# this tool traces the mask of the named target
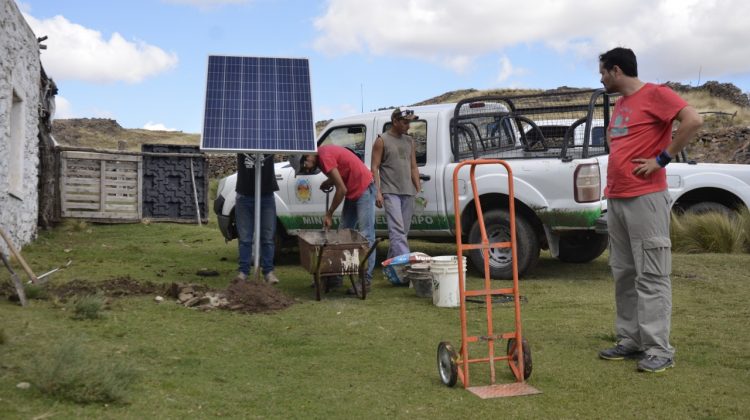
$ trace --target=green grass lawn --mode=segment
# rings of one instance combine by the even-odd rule
[[[310,275],[300,267],[296,249],[286,252],[277,267],[281,290],[298,302],[279,313],[250,315],[223,311],[201,312],[181,307],[168,300],[158,305],[152,295],[114,299],[102,320],[73,320],[71,303],[35,299],[26,309],[4,299],[0,303],[0,418],[352,418],[607,418],[746,418],[750,410],[750,333],[746,324],[750,316],[750,254],[674,254],[673,268],[674,308],[672,342],[677,350],[675,368],[661,374],[637,373],[635,361],[609,362],[597,359],[597,351],[613,343],[613,286],[605,256],[585,265],[562,264],[544,253],[537,268],[521,283],[523,328],[532,348],[534,370],[528,382],[544,393],[533,396],[482,400],[458,386],[449,389],[440,383],[434,354],[439,341],[447,340],[459,347],[459,310],[434,307],[429,300],[416,297],[412,289],[390,286],[378,272],[372,292],[365,301],[345,296],[340,289],[319,302],[314,300]],[[107,225],[69,225],[39,235],[38,240],[23,249],[23,255],[38,274],[72,260],[69,268],[54,274],[54,283],[75,279],[99,281],[121,276],[152,282],[197,282],[224,289],[236,271],[236,242],[225,244],[213,221],[207,226],[168,224]],[[29,372],[50,349],[72,339],[92,358],[127,364],[138,374],[123,403],[83,405],[47,396],[34,388],[18,389],[17,383],[30,381]],[[412,248],[433,255],[452,255],[454,245],[412,241]],[[477,334],[485,327],[483,306],[470,303],[470,334]],[[510,329],[514,311],[509,304],[496,304],[496,328]],[[472,367],[472,385],[486,384],[488,377],[485,366]],[[507,366],[498,367],[498,383],[513,381]],[[219,277],[200,277],[195,273],[203,268],[219,271]],[[470,271],[470,287],[479,283],[476,273]],[[8,272],[2,272],[0,282],[8,282]],[[378,250],[380,260],[386,251],[382,244]]]

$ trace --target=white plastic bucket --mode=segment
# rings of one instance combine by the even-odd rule
[[[430,267],[430,271],[433,275],[433,291],[432,289],[433,304],[439,307],[460,307],[460,302],[458,264],[458,260],[457,256],[437,256],[431,258]],[[464,280],[466,271],[466,257],[463,257]]]

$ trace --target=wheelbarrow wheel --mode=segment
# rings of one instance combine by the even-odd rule
[[[523,356],[524,370],[523,374],[524,380],[528,379],[531,375],[532,371],[532,363],[531,350],[527,340],[525,338],[522,340],[523,348]],[[509,366],[518,366],[518,349],[515,338],[508,339],[507,348],[507,355],[512,357],[508,360]],[[512,367],[510,373],[514,373]]]
[[[447,386],[452,387],[456,384],[458,375],[458,354],[449,342],[441,342],[438,347],[437,352],[437,365],[441,381]]]

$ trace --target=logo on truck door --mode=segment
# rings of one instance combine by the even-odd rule
[[[298,200],[299,201],[304,203],[310,201],[311,197],[311,188],[310,183],[307,179],[301,178],[296,180],[295,187],[295,194]]]

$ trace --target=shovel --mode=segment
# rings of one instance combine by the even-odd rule
[[[326,200],[324,212],[327,212],[329,207],[329,197],[330,193],[333,189],[333,187],[331,186],[323,190],[326,195]],[[327,231],[328,229],[326,228],[323,230]]]
[[[18,261],[21,265],[24,270],[28,275],[32,283],[37,283],[37,278],[31,269],[21,255],[16,249],[13,244],[9,236],[0,228],[0,235],[6,243],[7,246],[11,253]]]
[[[12,268],[5,255],[0,251],[0,256],[2,259],[3,263],[10,273],[12,282],[14,285],[16,290],[19,297],[20,302],[22,306],[27,306],[27,300],[25,294],[25,290],[23,285],[21,281],[15,272]]]
[[[67,268],[72,262],[72,260],[68,260],[67,263],[51,270],[38,276],[37,275],[37,280],[42,284],[46,283],[49,280],[44,278],[60,270]]]

